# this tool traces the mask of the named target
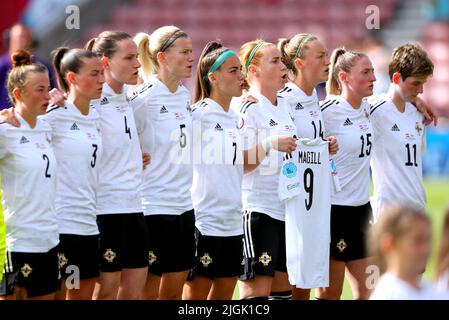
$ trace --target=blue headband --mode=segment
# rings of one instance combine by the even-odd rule
[[[264,41],[260,41],[252,50],[248,58],[248,60],[246,64],[246,75],[248,72],[248,70],[250,63],[254,57],[258,49],[265,43]]]
[[[231,50],[227,50],[220,54],[220,55],[210,68],[205,76],[203,77],[206,82],[208,81],[208,75],[213,72],[217,70],[229,57],[234,56],[235,56],[235,53]]]
[[[312,35],[308,34],[304,36],[304,37],[298,46],[297,50],[296,51],[293,61],[297,58],[301,49],[304,44],[311,36]]]

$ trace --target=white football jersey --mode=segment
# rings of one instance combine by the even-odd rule
[[[380,277],[369,299],[372,300],[438,300],[443,298],[434,285],[423,282],[421,284],[421,289],[416,289],[403,280],[392,274],[387,272]]]
[[[99,116],[95,108],[91,107],[87,116],[83,115],[71,101],[66,101],[65,106],[50,108],[43,117],[52,126],[52,144],[58,165],[56,188],[56,197],[55,204],[60,234],[93,235],[99,234],[96,220],[96,195],[98,187],[98,168],[102,153],[102,141],[99,130]]]
[[[279,97],[275,106],[265,97],[259,93],[251,92],[250,94],[258,99],[258,103],[250,102],[244,102],[238,106],[234,104],[233,108],[239,110],[240,118],[238,126],[243,148],[243,150],[247,150],[262,142],[266,137],[277,135],[295,136],[296,132],[296,128],[293,122],[290,112],[289,107],[283,98]],[[285,207],[277,195],[277,191],[280,169],[282,165],[283,158],[283,154],[275,150],[271,150],[269,154],[256,169],[243,175],[242,191],[243,209],[263,213],[277,220],[285,221]],[[249,157],[249,161],[255,162],[255,152],[254,155]]]
[[[297,139],[297,148],[293,153],[284,155],[284,160],[279,180],[279,196],[281,200],[285,200],[286,212],[285,222],[286,230],[286,245],[287,267],[289,282],[299,288],[308,288],[329,287],[330,212],[331,204],[330,202],[331,182],[328,143],[320,137],[313,139]]]
[[[193,154],[194,164],[193,173],[192,196],[196,220],[196,226],[202,235],[226,237],[239,235],[243,234],[242,217],[241,188],[243,173],[243,153],[237,129],[238,115],[232,108],[225,112],[221,106],[212,99],[206,98],[192,106],[193,132]]]
[[[331,203],[336,205],[359,206],[369,202],[370,182],[369,163],[374,142],[374,136],[372,127],[369,117],[369,104],[363,100],[359,109],[354,109],[349,103],[339,96],[332,96],[322,103],[321,109],[323,117],[326,137],[331,135],[337,138],[339,146],[339,151],[333,157],[338,173],[341,190],[332,194]]]
[[[59,233],[54,204],[57,163],[50,143],[51,139],[51,128],[44,120],[38,118],[36,126],[32,129],[20,115],[16,114],[21,126],[17,128],[5,123],[0,125],[0,163],[2,190],[2,203],[7,229],[6,238],[8,251],[15,252],[44,253],[55,247],[59,242]]]
[[[371,160],[374,189],[374,193],[371,200],[375,219],[377,220],[378,215],[387,205],[398,202],[414,206],[424,211],[426,207],[426,196],[423,184],[422,165],[422,156],[425,146],[426,129],[423,123],[423,116],[411,103],[406,103],[404,112],[400,113],[390,98],[383,96],[381,100],[371,108],[370,117],[376,139]]]
[[[154,76],[151,81],[136,88],[130,95],[131,105],[133,109],[138,133],[140,140],[142,151],[151,154],[151,162],[143,171],[142,194],[142,204],[145,215],[164,214],[170,214],[179,215],[193,208],[190,190],[192,183],[193,168],[191,155],[192,151],[192,123],[190,111],[191,94],[184,86],[180,85],[175,93],[170,92],[166,86]]]
[[[296,84],[290,82],[277,94],[286,100],[290,107],[291,112],[297,131],[297,138],[303,138],[314,139],[320,137],[324,140],[324,125],[320,109],[318,97],[315,88],[311,96],[307,96]]]
[[[133,111],[129,104],[127,96],[127,89],[125,85],[121,94],[116,94],[106,82],[103,86],[103,91],[102,98],[91,102],[100,115],[100,130],[102,135],[103,149],[103,154],[99,162],[99,185],[97,193],[97,214],[117,214],[142,212],[141,197],[140,190],[142,178],[142,154],[136,128]]]

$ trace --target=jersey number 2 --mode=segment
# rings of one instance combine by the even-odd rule
[[[47,162],[45,173],[45,177],[47,178],[51,178],[51,174],[48,173],[49,168],[50,164],[50,161],[47,155],[45,154],[43,154],[43,160],[46,160]]]

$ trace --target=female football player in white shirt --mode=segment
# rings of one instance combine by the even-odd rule
[[[267,298],[271,291],[271,287],[275,274],[284,288],[291,290],[287,279],[285,233],[285,208],[278,197],[277,190],[279,175],[283,154],[277,151],[268,152],[266,159],[257,159],[257,153],[249,152],[254,146],[266,140],[267,137],[278,135],[291,137],[291,150],[297,148],[293,137],[297,132],[290,113],[290,108],[283,98],[277,97],[277,91],[283,88],[287,80],[287,70],[281,59],[281,54],[274,44],[262,41],[252,41],[243,45],[240,50],[240,58],[246,78],[250,87],[249,94],[256,98],[259,102],[244,101],[239,106],[235,106],[240,113],[239,128],[245,154],[251,166],[256,167],[253,171],[246,173],[243,178],[242,193],[244,216],[244,270],[241,275],[239,284],[240,296],[245,299],[252,298]]]
[[[146,280],[148,268],[148,244],[145,220],[143,215],[140,190],[142,178],[142,155],[133,112],[127,96],[127,85],[137,85],[139,63],[137,56],[137,47],[130,35],[124,32],[104,31],[95,38],[89,41],[86,47],[101,56],[104,69],[106,82],[103,86],[102,97],[92,102],[100,116],[100,128],[103,140],[103,155],[99,163],[100,174],[97,195],[97,219],[100,235],[100,275],[93,299],[139,299]]]
[[[242,219],[241,185],[243,174],[248,168],[248,163],[244,163],[244,155],[237,127],[239,116],[230,106],[232,98],[240,96],[244,85],[244,77],[241,64],[237,55],[217,42],[213,41],[207,44],[199,60],[196,79],[196,91],[192,113],[194,132],[193,143],[194,165],[192,195],[196,221],[197,261],[183,290],[183,299],[212,299],[231,300],[240,271],[243,254],[242,238],[243,234]],[[276,140],[273,144],[282,150],[287,151],[292,139],[291,137],[269,137]],[[264,145],[260,144],[256,148],[262,149]]]
[[[63,281],[63,288],[68,289],[66,293],[66,299],[91,299],[96,280],[99,274],[98,261],[98,247],[99,233],[96,218],[96,198],[98,187],[98,164],[102,155],[102,141],[99,129],[99,114],[90,104],[91,99],[97,99],[101,96],[104,79],[104,73],[102,64],[98,55],[88,50],[78,49],[59,48],[53,51],[53,62],[60,90],[68,94],[68,98],[63,107],[56,107],[49,109],[44,117],[52,128],[52,143],[58,165],[56,188],[56,210],[60,234],[59,260],[62,278],[69,281]],[[75,272],[79,272],[80,282],[79,288],[72,286],[69,277]]]
[[[411,102],[415,101],[418,95],[422,93],[424,84],[433,71],[433,64],[424,50],[417,45],[407,44],[394,49],[389,65],[389,74],[392,82],[388,93],[379,97],[371,107],[370,116],[376,138],[371,159],[371,165],[373,177],[374,193],[371,201],[375,220],[385,207],[393,203],[403,203],[415,206],[419,209],[424,211],[426,206],[426,196],[423,183],[422,168],[422,155],[425,150],[426,141],[425,126],[423,122],[424,117]]]
[[[425,212],[415,208],[402,205],[393,205],[385,209],[379,217],[378,221],[372,228],[369,241],[370,250],[381,275],[376,283],[370,298],[372,300],[419,300],[440,299],[441,297],[433,285],[425,283],[421,279],[431,253],[431,222]]]
[[[371,218],[371,210],[369,202],[369,191],[370,183],[369,162],[372,146],[374,139],[372,127],[369,118],[369,104],[361,99],[372,95],[374,81],[376,80],[371,62],[365,54],[340,48],[333,51],[327,89],[328,97],[321,108],[326,136],[333,135],[338,139],[339,151],[333,158],[337,167],[341,190],[332,194],[331,201],[331,250],[330,273],[330,287],[317,289],[317,298],[322,299],[340,299],[346,269],[355,300],[368,298],[368,290],[365,284],[368,261],[365,245],[366,230]]]
[[[286,99],[290,106],[292,115],[297,129],[297,137],[313,139],[320,137],[324,140],[324,125],[318,99],[317,93],[315,88],[319,84],[325,82],[328,78],[330,64],[327,50],[320,40],[314,35],[301,33],[296,35],[290,39],[280,39],[278,43],[278,47],[282,54],[283,60],[290,72],[290,80],[278,95]],[[292,294],[292,299],[297,300],[308,300],[310,296],[310,289],[294,288]],[[326,138],[329,142],[329,154],[335,154],[338,150],[338,143],[334,136],[330,136]],[[273,287],[273,291],[281,291],[276,288],[274,282]],[[323,229],[318,226],[317,232],[323,232]]]
[[[192,141],[192,132],[190,108],[192,94],[180,83],[184,79],[191,77],[193,65],[192,42],[186,33],[174,26],[165,26],[156,30],[150,35],[141,33],[136,36],[135,40],[138,45],[139,59],[141,66],[140,73],[144,82],[129,95],[134,112],[137,129],[143,151],[151,155],[151,163],[143,172],[142,201],[148,233],[149,251],[149,271],[143,296],[147,299],[181,299],[183,287],[189,271],[195,265],[195,219],[190,191],[193,171],[191,159]]]
[[[12,54],[13,67],[8,77],[7,86],[9,96],[14,105],[16,117],[20,127],[16,127],[6,122],[0,125],[0,166],[2,181],[3,210],[5,214],[7,251],[4,277],[0,284],[0,299],[15,299],[53,299],[60,285],[57,250],[59,234],[54,203],[56,176],[56,162],[51,142],[51,129],[44,119],[37,116],[44,114],[49,104],[49,77],[47,68],[39,64],[33,64],[29,53],[20,49]]]

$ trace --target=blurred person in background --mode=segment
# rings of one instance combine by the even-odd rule
[[[4,32],[3,36],[5,41],[9,47],[8,52],[1,56],[0,57],[0,110],[7,108],[12,106],[12,102],[9,100],[6,85],[7,76],[12,67],[11,54],[17,50],[26,50],[30,53],[36,47],[36,43],[33,39],[31,31],[24,25],[19,23]],[[49,71],[50,81],[51,88],[57,87],[53,71],[53,69],[48,62],[36,57],[33,57],[33,63],[38,62],[46,66]]]

